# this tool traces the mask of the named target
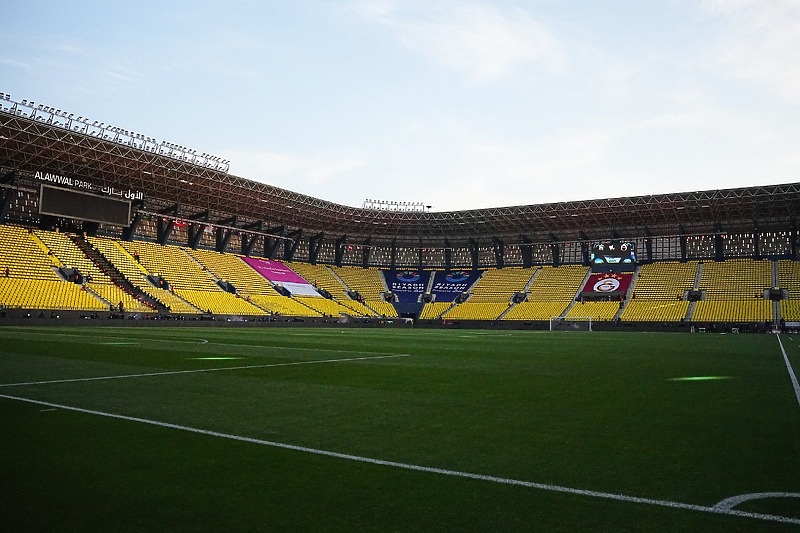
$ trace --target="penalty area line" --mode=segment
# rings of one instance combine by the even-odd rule
[[[249,365],[188,370],[155,372],[78,378],[14,383],[0,384],[0,388],[9,387],[37,385],[57,384],[83,382],[148,377],[201,373],[278,367],[319,364],[361,361],[403,357],[409,357],[409,354],[388,354],[386,355],[349,358],[338,358],[322,360],[301,361],[255,365]]]
[[[800,384],[796,375],[792,367],[780,337],[780,335],[776,334],[784,360],[788,372],[792,383],[798,404],[800,407]]]
[[[553,492],[662,507],[755,519],[766,521],[800,525],[800,519],[767,514],[744,512],[718,505],[713,507],[589,490],[577,489],[568,487],[452,470],[379,459],[248,437],[224,433],[159,421],[88,409],[10,395],[0,394],[0,398],[28,403],[45,407],[65,410],[182,431],[213,437],[330,457],[339,459],[420,472],[523,487]]]

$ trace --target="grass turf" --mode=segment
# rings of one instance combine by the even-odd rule
[[[726,498],[756,492],[800,492],[800,410],[775,336],[354,329],[100,328],[0,328],[0,384],[31,383],[0,387],[1,394],[245,437],[407,464],[709,507]],[[300,452],[7,399],[0,399],[0,426],[6,450],[0,463],[0,521],[8,531],[282,531],[625,530],[785,531],[788,524],[453,477]],[[800,518],[800,499],[773,498],[748,502],[737,509]],[[800,369],[799,340],[782,336],[790,360]],[[724,380],[674,381],[697,376],[722,376]],[[73,381],[140,374],[149,376]]]

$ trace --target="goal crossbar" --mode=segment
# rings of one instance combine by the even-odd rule
[[[592,331],[593,317],[569,317],[553,316],[555,317],[550,317],[549,326],[550,331]]]

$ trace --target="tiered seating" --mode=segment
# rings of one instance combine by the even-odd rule
[[[354,315],[359,316],[375,316],[377,314],[361,303],[350,298],[347,294],[347,288],[332,270],[325,265],[312,265],[308,263],[292,262],[288,262],[287,265],[296,273],[311,283],[316,287],[321,288],[330,293],[333,299],[345,307],[352,310]]]
[[[646,264],[642,266],[632,291],[632,298],[627,304],[620,318],[625,321],[676,322],[685,318],[689,308],[690,303],[684,299],[685,291],[693,289],[696,276],[698,263],[694,262],[682,263],[670,262]]]
[[[251,304],[246,297],[242,298],[236,295],[219,290],[175,289],[176,293],[196,307],[221,315],[264,315],[265,312]]]
[[[569,301],[546,302],[542,301],[530,301],[517,304],[505,315],[501,318],[504,320],[548,320],[552,317],[556,316],[560,316],[570,303]]]
[[[789,299],[780,301],[781,317],[786,321],[795,322],[800,320],[800,261],[780,260],[777,262],[778,272],[778,284],[781,289],[788,289]]]
[[[185,254],[178,246],[164,246],[154,243],[142,241],[127,242],[123,241],[119,243],[131,255],[138,254],[140,264],[150,273],[161,276],[166,280],[176,289],[189,289],[213,291],[220,291],[211,275],[202,269],[202,266]]]
[[[379,270],[372,268],[346,267],[329,266],[330,268],[344,283],[350,290],[357,291],[367,301],[383,301],[383,294],[385,291],[384,283]]]
[[[268,280],[248,265],[242,261],[241,257],[237,255],[201,249],[186,249],[185,251],[219,279],[226,280],[235,286],[240,295],[278,295]]]
[[[750,322],[756,322],[773,321],[772,301],[761,299],[753,300],[709,301],[698,301],[692,317],[693,322],[735,322],[739,321]]]
[[[705,300],[717,301],[722,300],[744,300],[761,298],[764,290],[772,287],[772,261],[764,260],[758,261],[747,259],[730,259],[723,262],[704,262],[700,282],[700,289],[706,291]]]
[[[245,299],[239,298],[220,289],[211,274],[179,247],[171,246],[163,246],[153,243],[137,241],[121,243],[130,254],[138,253],[140,262],[149,272],[159,274],[172,285],[175,294],[199,309],[222,315],[265,315],[264,311],[251,304]]]
[[[692,321],[716,321],[725,322],[738,321],[759,322],[773,319],[771,302],[763,299],[763,292],[772,286],[772,263],[766,260],[758,261],[746,259],[732,259],[722,262],[704,262],[700,283],[700,289],[705,291],[705,300],[697,303],[692,317]]]
[[[789,290],[789,300],[800,300],[800,261],[782,260],[777,261],[778,273],[778,287]]]
[[[478,303],[466,302],[453,307],[442,317],[448,320],[494,320],[507,310],[510,304],[507,302]]]
[[[568,302],[573,300],[589,270],[588,267],[576,265],[564,265],[557,267],[545,266],[541,268],[538,274],[528,289],[528,301],[546,302],[561,301]]]
[[[624,321],[669,322],[678,322],[686,317],[691,302],[684,300],[656,300],[644,301],[636,299],[628,302],[620,318]]]
[[[316,287],[321,288],[329,292],[335,300],[350,299],[346,294],[346,288],[327,266],[319,264],[313,265],[309,263],[295,262],[286,262],[287,266],[304,279]]]
[[[685,291],[693,289],[696,276],[698,263],[694,262],[681,263],[675,262],[666,262],[662,263],[652,263],[641,266],[638,278],[636,280],[632,295],[634,300],[676,301],[683,298]]]
[[[548,320],[554,316],[560,316],[573,300],[589,270],[588,267],[576,265],[564,265],[557,267],[545,266],[541,267],[527,290],[527,301],[515,305],[507,314],[503,316],[503,320]]]
[[[790,322],[796,322],[800,321],[800,299],[793,300],[782,300],[780,303],[780,310],[781,316],[785,321]]]
[[[270,312],[290,316],[317,317],[325,315],[338,316],[341,312],[357,316],[358,313],[335,302],[324,298],[306,297],[288,298],[277,293],[268,280],[243,261],[240,256],[232,254],[224,254],[213,251],[200,249],[184,249],[187,253],[204,266],[217,277],[228,281],[236,287],[238,293],[253,304]]]
[[[280,295],[276,293],[275,295],[262,295],[258,294],[250,296],[251,302],[263,309],[267,309],[271,314],[295,317],[318,317],[323,316],[319,312],[306,306],[291,298]]]
[[[334,300],[320,297],[296,296],[294,299],[303,304],[313,309],[324,316],[328,316],[337,317],[343,314],[354,316],[359,316],[359,313],[354,309],[346,307],[342,304]]]
[[[94,281],[85,284],[91,292],[96,294],[110,305],[117,307],[121,301],[125,311],[140,313],[154,312],[154,309],[146,305],[131,294],[112,283],[108,284]]]
[[[397,312],[393,305],[384,301],[383,296],[385,289],[384,281],[379,270],[372,268],[367,269],[356,267],[341,267],[331,266],[330,269],[344,282],[345,286],[351,290],[358,292],[362,297],[366,306],[369,310],[373,311],[379,315],[387,317],[397,317]],[[362,314],[371,315],[374,313],[368,312]]]
[[[0,272],[4,275],[5,269],[9,268],[9,277],[19,279],[38,279],[55,281],[61,279],[52,268],[58,263],[46,254],[26,229],[14,226],[0,225]]]
[[[383,317],[395,318],[398,317],[397,311],[393,305],[389,302],[377,301],[368,301],[367,304],[369,308],[379,315]]]
[[[61,280],[52,280],[7,278],[3,277],[0,281],[0,303],[5,307],[29,309],[75,310],[98,311],[107,310],[106,306],[88,292],[81,290],[81,286]]]
[[[63,233],[37,230],[35,233],[39,238],[60,261],[64,266],[78,269],[84,277],[84,284],[88,290],[103,299],[108,306],[118,306],[121,301],[125,310],[135,312],[149,312],[153,310],[144,304],[129,293],[114,284],[111,278],[104,272],[76,246],[69,236]]]
[[[579,303],[575,303],[565,315],[567,317],[590,317],[595,321],[611,321],[615,315],[619,310],[620,306],[619,302],[590,301]]]
[[[71,268],[77,268],[84,276],[88,275],[99,281],[111,282],[107,275],[103,272],[78,248],[74,244],[66,233],[37,230],[33,232],[47,248],[51,252],[56,256],[63,266]]]
[[[439,318],[442,314],[455,304],[451,302],[433,302],[425,304],[420,314],[419,319],[435,319]]]
[[[15,307],[29,309],[75,310],[99,311],[106,308],[99,300],[83,290],[79,285],[62,280],[52,268],[58,264],[56,256],[49,256],[39,244],[36,237],[23,228],[0,225],[0,282],[0,305],[7,307]],[[9,275],[5,276],[5,268],[8,268]]]
[[[88,237],[89,242],[108,260],[134,285],[166,306],[172,313],[189,314],[199,314],[201,309],[190,304],[166,290],[153,286],[147,279],[148,271],[141,264],[134,261],[132,255],[125,250],[117,240],[98,237]]]
[[[522,292],[536,271],[536,268],[505,268],[499,269],[487,270],[475,283],[470,290],[471,295],[468,303],[478,303],[499,302],[508,303],[517,292]]]

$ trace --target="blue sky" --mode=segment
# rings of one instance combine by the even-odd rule
[[[640,0],[603,2],[540,0],[321,0],[136,2],[5,0],[0,5],[0,89],[18,101],[27,99],[231,160],[230,173],[346,205],[360,206],[365,198],[426,203],[442,211],[794,182],[800,181],[800,0]]]

